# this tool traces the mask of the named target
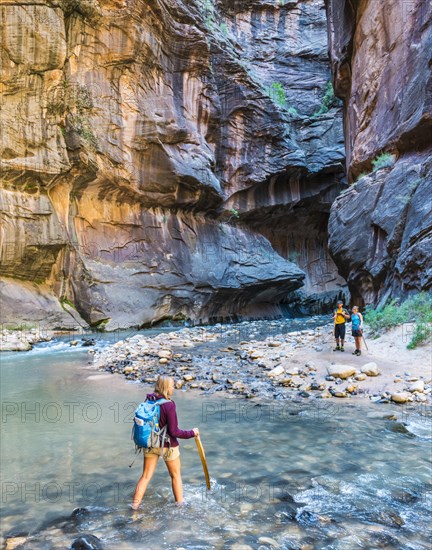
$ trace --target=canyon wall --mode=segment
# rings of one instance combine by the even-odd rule
[[[49,0],[31,4],[18,1],[0,5],[1,166],[0,231],[1,263],[1,323],[10,324],[40,322],[56,328],[79,325],[106,328],[140,326],[168,318],[208,321],[237,317],[277,316],[296,288],[318,300],[344,289],[345,282],[338,274],[327,248],[327,222],[331,203],[345,186],[341,106],[332,93],[324,5],[320,0],[284,1],[115,0],[100,2],[93,0]]]
[[[353,300],[361,303],[383,303],[390,297],[406,296],[420,290],[430,290],[432,282],[432,63],[432,5],[428,0],[390,1],[367,0],[327,0],[330,50],[335,81],[336,94],[344,100],[344,122],[348,177],[352,185],[336,199],[331,211],[329,226],[329,247],[340,272],[348,282]]]

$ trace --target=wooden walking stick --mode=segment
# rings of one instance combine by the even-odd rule
[[[211,487],[210,482],[210,477],[209,475],[207,463],[203,446],[201,441],[199,435],[195,437],[195,439],[196,443],[200,457],[205,477],[207,490],[210,490]]]

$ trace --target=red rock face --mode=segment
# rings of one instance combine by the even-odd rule
[[[345,100],[347,162],[351,178],[372,167],[371,161],[382,151],[396,149],[400,153],[430,145],[431,119],[431,92],[432,80],[430,67],[431,33],[430,29],[431,5],[425,0],[416,0],[404,2],[370,0],[361,2],[328,1],[330,50],[336,81],[336,90]]]
[[[340,278],[334,285],[336,269],[326,249],[326,223],[331,202],[343,185],[343,144],[340,107],[329,92],[324,100],[330,77],[324,7],[321,0],[287,3],[140,0],[103,2],[88,0],[81,2],[8,3],[1,6],[2,170],[2,322],[43,321],[52,326],[64,326],[75,321],[112,328],[139,325],[174,316],[206,320],[239,315],[277,314],[279,301],[304,283],[305,271],[323,255],[329,268],[308,278],[308,291],[325,292],[345,284]],[[302,231],[287,231],[300,221],[305,226],[318,220],[310,243]],[[316,197],[317,207],[309,217],[307,207]],[[299,266],[289,260],[301,248]]]
[[[359,2],[346,2],[342,0],[329,0],[327,4],[330,48],[336,91],[344,101],[346,150],[348,175],[353,186],[337,199],[332,208],[329,226],[331,252],[341,273],[348,281],[353,298],[367,303],[383,300],[393,295],[403,295],[423,289],[430,289],[432,281],[431,249],[432,203],[430,191],[432,158],[432,5],[429,1],[417,0],[402,2],[366,0]]]

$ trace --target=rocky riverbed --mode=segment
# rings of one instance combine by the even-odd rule
[[[4,329],[0,331],[0,351],[30,351],[36,343],[47,342],[52,340],[54,336],[54,331],[41,331],[36,328],[25,328],[21,327],[13,330],[9,329]]]
[[[81,328],[76,328],[70,331],[54,330],[35,328],[28,328],[21,327],[14,329],[6,329],[0,330],[0,352],[7,352],[14,351],[24,352],[32,350],[35,345],[45,342],[50,342],[61,336],[67,336],[70,346],[77,346],[88,347],[96,345],[97,339],[93,337],[93,334],[84,332]]]
[[[373,401],[402,403],[413,402],[427,403],[431,401],[432,386],[429,347],[411,351],[398,349],[399,336],[397,330],[380,339],[368,341],[368,349],[360,358],[351,354],[355,347],[348,344],[344,353],[332,351],[332,324],[308,328],[307,322],[302,330],[286,332],[280,322],[258,321],[221,326],[184,328],[179,331],[164,333],[149,337],[139,334],[118,342],[108,348],[95,352],[94,363],[101,370],[122,374],[129,380],[152,385],[160,373],[175,377],[177,390],[197,390],[207,395],[222,391],[227,396],[242,396],[246,398],[301,399],[318,399],[367,398]],[[390,360],[391,354],[396,351],[397,358]],[[383,350],[387,350],[387,356],[382,357]]]

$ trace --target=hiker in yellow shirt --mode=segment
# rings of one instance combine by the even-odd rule
[[[350,318],[349,313],[343,307],[343,302],[338,300],[337,306],[337,310],[334,311],[333,320],[334,318],[334,333],[336,340],[336,346],[333,351],[339,351],[344,352],[344,343],[346,328],[346,320]]]

